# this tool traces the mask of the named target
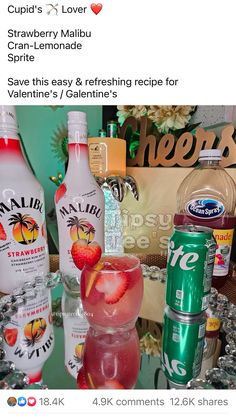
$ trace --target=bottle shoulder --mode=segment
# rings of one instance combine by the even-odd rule
[[[198,170],[194,169],[189,175],[187,175],[181,183],[178,189],[178,193],[185,193],[190,190],[195,191],[205,190],[208,191],[210,190],[222,193],[234,192],[234,189],[236,189],[236,185],[232,177],[222,168],[208,168],[210,169]]]
[[[21,188],[21,193],[23,189],[25,193],[29,189],[34,189],[35,191],[39,191],[44,192],[42,186],[39,182],[35,177],[25,177],[25,179],[22,175],[21,177],[11,176],[4,175],[4,179],[1,179],[0,180],[0,186],[7,187],[5,186],[15,188],[16,192],[19,193]],[[0,173],[0,178],[1,178],[1,171]]]
[[[224,206],[227,214],[234,214],[236,203],[236,185],[232,177],[228,174],[226,170],[220,167],[211,167],[213,168],[195,169],[183,180],[178,189],[177,194],[177,202],[178,212],[184,209],[187,202],[204,198],[211,199],[221,202]]]
[[[5,188],[10,188],[15,190],[16,194],[29,191],[29,190],[33,190],[38,193],[45,194],[42,186],[40,183],[30,170],[7,170],[7,166],[0,168],[0,189]]]
[[[71,181],[70,177],[65,176],[65,177],[61,185],[57,189],[55,193],[55,200],[57,204],[57,195],[60,194],[64,200],[71,201],[75,201],[75,198],[79,198],[77,200],[79,203],[81,199],[88,201],[100,201],[101,205],[105,205],[104,195],[103,192],[97,183],[94,177],[92,176],[81,181],[78,179],[74,179]]]

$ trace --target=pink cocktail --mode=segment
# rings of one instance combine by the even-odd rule
[[[136,329],[134,328],[128,331],[124,331],[112,333],[107,333],[90,328],[87,334],[84,350],[83,361],[83,377],[79,373],[78,380],[78,384],[79,388],[102,389],[102,388],[113,389],[129,389],[134,388],[138,377],[140,365],[140,358],[139,341]]]
[[[81,297],[85,314],[90,325],[98,325],[106,328],[127,327],[127,329],[133,327],[138,316],[140,310],[143,294],[143,278],[139,259],[133,256],[127,255],[114,256],[108,255],[104,255],[96,266],[92,268],[88,266],[84,268],[81,278]]]

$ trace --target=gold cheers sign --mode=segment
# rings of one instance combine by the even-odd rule
[[[127,166],[132,167],[136,166],[141,167],[147,166],[152,167],[162,166],[163,167],[173,167],[177,165],[181,167],[191,167],[197,162],[200,150],[216,148],[221,150],[223,155],[222,162],[222,167],[228,167],[236,164],[236,145],[234,140],[236,132],[233,125],[227,125],[222,130],[220,138],[219,139],[213,131],[207,131],[199,127],[196,130],[195,135],[189,132],[183,133],[178,139],[172,134],[166,134],[159,138],[150,132],[152,123],[147,117],[142,117],[139,123],[134,117],[128,117],[121,128],[120,137],[125,139],[127,130],[130,126],[133,132],[140,131],[140,142],[136,156],[132,159],[128,159]]]

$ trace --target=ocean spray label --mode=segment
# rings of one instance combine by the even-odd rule
[[[209,199],[201,198],[203,199],[193,200],[189,201],[186,205],[186,212],[193,216],[200,219],[213,219],[219,217],[224,213],[225,209],[223,204],[219,201],[213,199]]]

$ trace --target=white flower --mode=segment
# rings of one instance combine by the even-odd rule
[[[118,121],[121,126],[122,126],[124,122],[128,117],[132,115],[131,110],[132,112],[133,105],[129,105],[125,106],[117,106],[118,110],[117,114],[118,118]]]
[[[171,130],[175,130],[184,128],[189,122],[191,118],[191,112],[193,112],[194,108],[193,106],[150,106],[150,109],[148,111],[148,117],[154,122],[158,129],[162,133],[167,133]]]
[[[137,119],[139,119],[143,116],[146,116],[147,114],[147,110],[148,110],[146,106],[142,105],[140,106],[134,106],[131,111],[132,115],[133,116]]]

